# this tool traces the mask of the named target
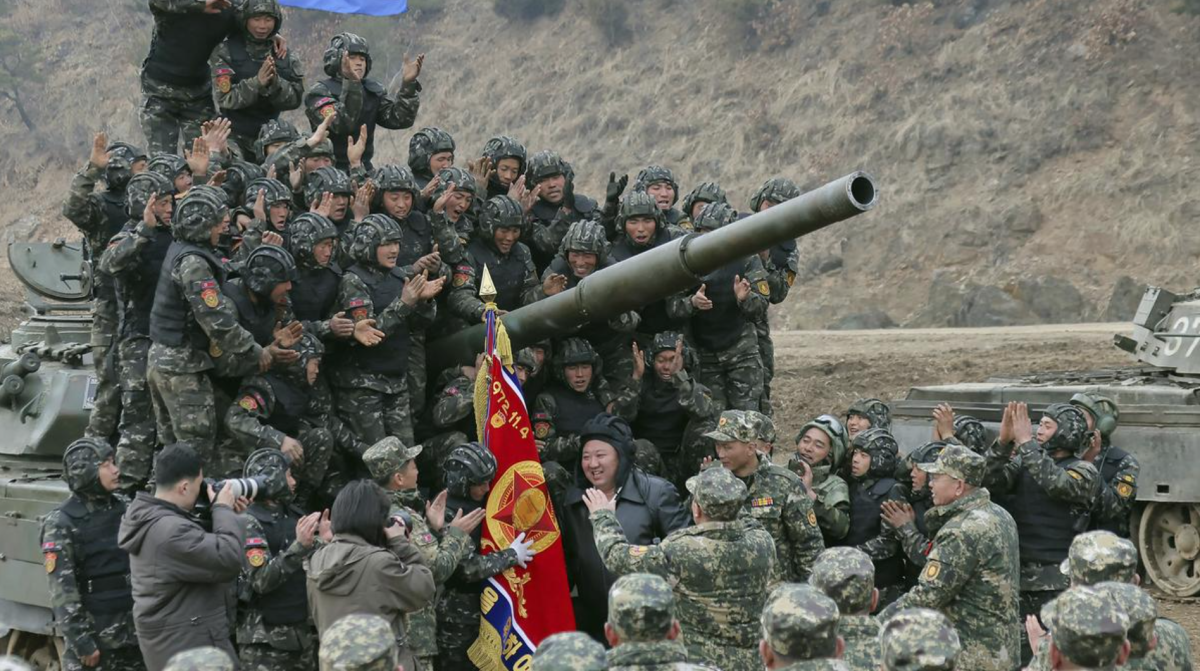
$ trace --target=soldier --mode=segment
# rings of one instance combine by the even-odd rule
[[[260,346],[251,333],[238,324],[237,309],[221,291],[228,271],[215,248],[228,225],[229,213],[223,202],[223,191],[210,187],[198,187],[180,202],[172,221],[173,240],[164,257],[150,317],[151,346],[148,356],[147,382],[154,406],[159,442],[167,444],[187,440],[205,458],[212,458],[216,431],[216,414],[213,385],[208,373],[216,367],[214,360],[225,356],[231,367],[224,372],[230,375],[268,369],[275,357],[285,357],[277,343]]]
[[[387,214],[399,223],[403,231],[399,263],[406,273],[417,274],[424,270],[437,275],[448,275],[448,271],[441,259],[443,249],[450,256],[462,255],[461,245],[456,232],[442,217],[439,221],[442,226],[435,228],[429,217],[414,207],[420,197],[420,191],[411,171],[407,167],[395,165],[385,165],[376,169],[371,179],[376,188],[372,208],[373,212]]]
[[[690,661],[709,664],[728,671],[750,671],[760,667],[756,647],[759,631],[757,619],[762,609],[775,564],[774,547],[770,536],[756,521],[738,518],[748,494],[746,486],[725,468],[708,468],[686,481],[692,499],[691,508],[695,526],[677,530],[657,545],[630,545],[615,514],[615,502],[595,489],[584,494],[599,552],[607,569],[618,576],[634,573],[651,573],[666,578],[674,588],[679,605],[679,616]]]
[[[644,191],[654,200],[666,225],[673,227],[679,227],[688,220],[684,213],[674,207],[679,199],[679,185],[672,171],[661,165],[653,164],[641,170],[634,179],[633,188],[634,192]]]
[[[353,213],[350,207],[352,199],[355,195],[349,176],[345,172],[333,167],[323,167],[310,173],[304,184],[304,197],[310,211],[315,211],[330,219],[338,229],[340,240],[339,251],[341,255],[337,257],[340,262],[348,260],[352,239],[351,221]],[[329,208],[324,207],[328,198]]]
[[[500,195],[508,195],[510,190],[525,172],[527,153],[525,146],[513,137],[502,135],[491,137],[484,146],[481,156],[488,161],[494,169],[487,184],[487,198],[490,199]]]
[[[303,333],[302,325],[292,317],[288,300],[292,279],[295,275],[295,264],[290,254],[280,246],[262,244],[248,255],[240,271],[240,276],[224,282],[221,288],[224,295],[233,304],[239,325],[252,335],[255,343],[264,348],[279,342],[280,355],[271,361],[273,365],[296,362],[298,354],[290,349]],[[240,378],[249,373],[244,362],[231,359],[221,352],[209,351],[215,364],[214,373],[225,394],[231,394]],[[234,473],[240,470],[245,455],[241,455],[230,467]],[[210,464],[210,472],[223,475],[227,472]]]
[[[440,257],[448,264],[455,265],[464,262],[466,246],[474,236],[475,228],[475,214],[472,208],[478,189],[477,181],[471,173],[456,167],[448,167],[439,172],[435,186],[429,196],[431,203],[428,214],[435,231],[440,231],[438,239]],[[441,237],[449,234],[453,232],[454,236],[448,239]]]
[[[478,636],[480,615],[479,605],[480,583],[515,566],[525,568],[536,553],[532,550],[533,540],[526,541],[524,533],[519,534],[507,549],[489,548],[491,552],[485,555],[479,553],[482,534],[478,527],[470,534],[477,549],[460,562],[447,584],[447,589],[440,595],[437,605],[438,669],[468,669],[472,667],[467,654],[468,649]],[[476,441],[458,446],[449,453],[444,464],[446,488],[448,492],[445,513],[449,521],[461,514],[468,515],[485,508],[489,491],[497,466],[494,455]]]
[[[356,323],[372,319],[376,328],[386,334],[381,343],[370,347],[355,342],[345,349],[343,364],[334,370],[332,382],[337,389],[338,413],[362,442],[373,444],[389,434],[408,442],[414,441],[407,373],[411,333],[420,331],[436,315],[436,305],[431,301],[442,289],[443,279],[428,280],[425,273],[406,278],[395,272],[402,233],[398,224],[387,215],[368,215],[354,230],[353,255],[355,262],[342,278],[337,303],[339,310],[347,312]]]
[[[131,614],[133,602],[129,580],[129,556],[116,545],[120,520],[126,508],[126,499],[114,494],[119,484],[119,470],[114,462],[114,451],[108,443],[92,438],[80,438],[68,447],[63,458],[63,478],[71,489],[71,497],[43,519],[40,542],[49,585],[51,605],[57,627],[62,633],[65,644],[62,655],[65,670],[77,671],[85,666],[110,671],[144,669]]]
[[[761,615],[761,637],[758,648],[762,663],[767,670],[808,671],[847,671],[851,668],[842,660],[845,644],[839,632],[839,610],[835,602],[811,585],[785,583],[776,588],[769,596]]]
[[[720,203],[729,204],[723,188],[715,182],[703,182],[685,196],[682,205],[683,214],[685,219],[680,222],[680,227],[689,231],[694,227],[694,223],[703,207],[709,204]]]
[[[642,573],[636,573],[618,578],[608,593],[608,620],[605,625],[605,637],[611,649],[608,655],[609,671],[703,671],[712,667],[688,663],[687,652],[680,640],[681,626],[675,615],[675,598],[669,584],[660,576]]]
[[[1106,582],[1095,586],[1123,610],[1129,619],[1127,635],[1129,646],[1129,655],[1122,668],[1134,670],[1159,670],[1173,667],[1162,664],[1165,660],[1155,660],[1151,654],[1157,643],[1157,637],[1155,632],[1158,610],[1155,600],[1147,592],[1132,584],[1113,582]]]
[[[201,123],[215,116],[208,65],[208,60],[214,49],[229,35],[238,30],[236,11],[231,0],[204,0],[203,6],[194,0],[150,0],[150,8],[155,24],[148,54],[141,66],[141,87],[143,98],[139,116],[150,154],[177,154],[181,134],[184,146],[191,144],[201,133]]]
[[[875,398],[869,398],[856,400],[847,411],[845,425],[848,432],[848,437],[851,441],[861,432],[871,428],[890,430],[890,410],[885,402]]]
[[[950,445],[945,448],[934,463],[921,466],[929,475],[934,507],[925,514],[926,525],[934,536],[925,568],[916,587],[889,606],[879,617],[885,621],[894,613],[907,608],[931,608],[943,612],[954,626],[962,642],[962,668],[1008,671],[1017,667],[1021,655],[1018,619],[1018,593],[1019,577],[1017,528],[1009,514],[991,501],[989,491],[982,486],[986,471],[985,459],[960,446]]]
[[[298,108],[304,91],[302,66],[294,54],[290,53],[282,39],[277,41],[283,22],[283,14],[278,0],[247,0],[236,11],[236,29],[217,47],[212,56],[211,76],[221,114],[232,123],[232,139],[245,158],[254,158],[254,146],[263,123],[278,118],[280,112]]]
[[[703,432],[713,426],[712,418],[721,412],[708,388],[693,378],[686,369],[685,345],[681,334],[669,330],[655,335],[649,349],[643,352],[635,348],[633,383],[620,389],[612,409],[630,422],[635,438],[650,442],[664,462],[663,476],[681,491],[687,478],[698,471],[704,458],[714,455],[708,441],[703,439]],[[651,367],[651,375],[646,375],[646,368]]]
[[[838,474],[846,457],[847,448],[844,427],[838,419],[830,415],[822,415],[802,426],[796,438],[797,449],[788,460],[787,468],[800,476],[806,488],[825,539],[826,546],[834,546],[847,536],[850,523],[850,504],[849,487],[843,478]]]
[[[171,657],[163,671],[237,671],[234,663],[227,652],[222,649],[210,646],[204,646],[180,652]]]
[[[281,182],[270,178],[262,178],[253,181],[247,187],[244,199],[244,207],[252,213],[253,219],[250,225],[243,233],[243,244],[239,249],[244,253],[248,253],[270,238],[263,238],[267,232],[276,233],[282,240],[280,246],[289,246],[290,236],[290,222],[294,205],[292,191]]]
[[[424,198],[417,204],[417,208],[423,211],[429,206],[425,199],[429,196],[423,192],[428,188],[432,194],[433,187],[428,186],[442,170],[454,166],[456,145],[452,136],[447,132],[435,127],[425,127],[414,133],[409,142],[408,165]]]
[[[122,488],[128,491],[142,487],[149,477],[152,456],[157,442],[153,407],[147,388],[147,357],[150,347],[149,328],[150,316],[162,262],[173,239],[170,227],[174,204],[172,184],[159,174],[147,172],[133,176],[126,190],[129,212],[137,213],[111,241],[99,261],[100,270],[113,279],[120,306],[120,340],[117,353],[117,373],[121,397],[121,412],[116,460],[121,469]]]
[[[881,516],[890,531],[888,536],[893,536],[898,540],[906,561],[906,582],[909,587],[915,585],[921,571],[925,565],[928,551],[930,547],[929,530],[924,517],[932,506],[931,493],[928,482],[928,474],[922,467],[934,462],[949,443],[934,441],[925,444],[906,455],[903,461],[909,467],[912,486],[905,501],[884,501],[881,505]],[[868,554],[872,554],[874,544],[868,542],[868,547],[863,548]]]
[[[362,613],[353,613],[344,616],[327,629],[321,641],[319,657],[321,671],[401,671],[399,652],[388,621],[377,615]]]
[[[959,667],[958,661],[962,648],[958,635],[945,616],[937,611],[921,608],[913,608],[897,612],[884,626],[879,638],[880,653],[883,671],[952,671]]]
[[[692,337],[701,356],[700,379],[712,391],[721,407],[756,411],[760,408],[763,389],[763,371],[753,319],[766,313],[770,291],[761,261],[756,255],[735,261],[702,277],[700,287],[676,295],[667,302],[667,312],[674,319],[689,320]],[[701,234],[718,229],[736,220],[737,213],[726,204],[714,204],[703,209],[694,221],[695,230]]]
[[[455,266],[452,283],[453,289],[448,298],[449,310],[468,325],[480,323],[485,315],[485,306],[479,296],[479,285],[485,266],[488,270],[497,294],[494,301],[499,310],[509,312],[537,301],[542,295],[542,285],[538,278],[530,250],[520,239],[524,225],[523,214],[519,203],[508,196],[502,195],[488,200],[479,221],[478,235],[467,245],[465,261]]]
[[[486,516],[486,510],[481,507],[463,516],[460,510],[447,522],[446,505],[447,493],[444,489],[430,504],[424,503],[417,487],[418,473],[416,458],[422,451],[420,444],[409,449],[397,438],[388,436],[369,448],[363,455],[363,460],[372,478],[391,495],[391,516],[403,518],[411,541],[422,554],[436,584],[442,586],[473,549],[472,534]],[[435,604],[431,604],[408,616],[407,628],[420,669],[432,670],[437,656],[437,621]]]
[[[974,417],[963,415],[954,416],[953,425],[953,437],[948,439],[959,443],[979,454],[985,454],[989,444],[986,429],[980,420]]]
[[[482,363],[482,354],[479,354],[474,364],[448,368],[438,375],[437,384],[440,390],[434,396],[428,413],[429,421],[418,424],[418,431],[426,429],[427,433],[422,442],[424,447],[418,460],[420,483],[422,490],[437,491],[444,486],[443,462],[452,449],[469,441],[467,435],[476,435],[474,400],[475,381]]]
[[[144,171],[147,163],[145,154],[135,147],[123,142],[108,143],[106,133],[95,134],[89,161],[72,179],[67,198],[62,207],[62,214],[85,235],[85,256],[96,265],[110,241],[130,219],[142,217],[142,209],[127,210],[127,187],[134,175]],[[93,277],[91,339],[93,363],[97,378],[96,394],[86,434],[107,440],[116,431],[121,413],[121,399],[114,357],[109,356],[118,329],[119,309],[113,278],[101,269]],[[102,192],[94,192],[96,180],[103,175],[106,187]]]
[[[1127,638],[1129,619],[1123,609],[1104,592],[1093,587],[1072,587],[1042,608],[1042,618],[1054,633],[1049,643],[1050,669],[1110,669],[1124,665],[1129,656],[1130,649]]]
[[[1078,407],[1066,404],[1054,404],[1047,407],[1035,433],[1030,423],[1027,406],[1022,403],[1009,403],[1003,415],[998,439],[988,454],[988,489],[999,495],[1010,495],[1008,507],[1020,533],[1021,589],[1021,618],[1036,613],[1069,583],[1059,567],[1068,554],[1071,538],[1086,530],[1089,511],[1100,483],[1095,467],[1081,458],[1091,445],[1091,432],[1087,431],[1086,413]],[[1022,662],[1028,662],[1028,649],[1025,645]]]
[[[824,546],[816,515],[806,489],[798,476],[785,468],[772,463],[768,455],[760,454],[756,449],[759,436],[758,425],[749,412],[727,410],[722,412],[716,429],[704,435],[714,442],[719,462],[747,486],[747,495],[743,505],[743,513],[756,520],[773,538],[776,555],[776,581],[799,582],[807,579],[817,556]]]
[[[246,461],[243,477],[258,479],[261,483],[255,500],[246,510],[245,568],[239,581],[239,608],[236,636],[242,668],[248,671],[271,671],[275,669],[314,669],[316,665],[316,633],[309,618],[304,564],[316,548],[318,538],[325,542],[332,540],[328,511],[304,515],[302,510],[291,504],[297,483],[291,472],[291,459],[275,448],[263,448],[252,453]]]
[[[1125,538],[1129,537],[1129,522],[1137,492],[1137,479],[1140,469],[1137,459],[1131,454],[1111,444],[1110,437],[1116,428],[1119,415],[1118,407],[1111,399],[1091,393],[1080,393],[1073,396],[1070,403],[1084,409],[1089,431],[1093,431],[1092,444],[1084,459],[1096,466],[1100,476],[1100,488],[1090,516],[1089,529],[1102,529],[1111,531]]]
[[[305,331],[329,343],[352,337],[355,325],[345,312],[335,311],[338,288],[341,282],[342,270],[334,260],[338,237],[338,230],[331,220],[317,213],[303,213],[291,225],[292,233],[288,247],[295,261],[297,269],[290,298],[292,309],[297,320],[304,324]]]
[[[781,304],[787,297],[798,273],[798,245],[793,239],[759,252],[759,256],[766,270],[770,289],[769,303],[773,305]],[[801,195],[800,189],[789,179],[781,177],[768,179],[753,195],[750,201],[751,212],[758,213]],[[775,366],[773,342],[771,338],[769,322],[765,314],[754,322],[758,335],[759,353],[763,362],[764,378],[763,412],[768,415],[771,411],[770,396],[770,385],[774,376]]]
[[[898,460],[898,446],[895,439],[887,430],[873,428],[859,433],[853,440],[851,446],[850,493],[850,526],[844,544],[866,550],[869,543],[872,551],[871,557],[875,564],[875,585],[881,590],[880,608],[890,604],[903,591],[904,581],[903,563],[899,543],[885,535],[881,515],[881,507],[884,502],[896,502],[904,500],[904,488],[893,478]]]
[[[581,448],[579,435],[585,423],[598,414],[612,410],[612,396],[599,374],[601,363],[595,351],[587,341],[580,338],[567,338],[558,349],[553,365],[554,378],[537,397],[533,404],[534,410],[532,420],[541,462],[555,461],[571,468],[578,462]]]
[[[341,33],[331,39],[330,46],[323,54],[323,69],[328,78],[312,86],[304,96],[306,112],[312,128],[317,128],[326,117],[335,116],[330,128],[330,138],[333,142],[337,168],[348,171],[351,163],[347,151],[351,136],[358,137],[365,126],[366,136],[362,160],[366,170],[371,170],[376,126],[396,130],[413,126],[420,105],[419,94],[421,87],[418,81],[424,59],[424,53],[411,60],[403,56],[402,84],[395,97],[388,96],[385,86],[368,77],[372,64],[369,48],[365,39],[352,33]]]
[[[843,660],[853,671],[876,671],[880,666],[880,623],[869,615],[878,607],[880,592],[875,586],[875,568],[869,556],[857,549],[848,547],[837,547],[824,550],[817,558],[808,581],[836,603],[839,613],[838,632],[844,642]]]
[[[616,263],[673,240],[681,234],[681,229],[668,225],[660,207],[661,203],[642,191],[634,190],[623,198],[616,221],[617,235],[610,256]],[[638,342],[645,347],[655,335],[672,328],[672,321],[667,313],[667,301],[663,299],[649,304],[639,309],[640,318],[637,329]],[[661,186],[663,181],[655,184]]]
[[[533,253],[535,264],[539,272],[543,272],[558,253],[561,243],[571,224],[581,220],[598,218],[597,204],[594,200],[574,193],[574,170],[554,151],[542,151],[530,157],[527,164],[524,183],[512,195],[524,204],[526,215],[530,222],[530,233],[527,242]]]
[[[543,640],[534,655],[531,667],[532,671],[604,671],[608,668],[603,646],[585,634],[578,632],[562,632],[550,636]]]

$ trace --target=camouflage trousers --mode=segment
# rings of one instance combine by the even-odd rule
[[[408,353],[407,376],[409,399],[411,407],[412,417],[421,417],[427,401],[427,382],[425,337],[424,333],[412,333]]]
[[[303,650],[293,651],[279,650],[267,644],[251,644],[239,646],[240,671],[314,671],[318,668],[317,661],[317,649],[314,645]]]
[[[206,466],[214,461],[217,420],[216,403],[212,381],[206,372],[188,373],[167,372],[158,367],[151,355],[148,366],[147,379],[155,416],[158,439],[164,446],[179,442],[186,442],[199,453]]]
[[[145,671],[146,667],[140,649],[135,646],[103,651],[102,650],[98,666],[85,667],[69,647],[64,650],[62,657],[64,671]]]
[[[696,664],[706,664],[725,671],[760,671],[763,667],[757,647],[746,648],[718,645],[700,636],[688,636],[684,635],[684,645],[687,649],[689,662]]]
[[[336,390],[335,399],[338,414],[356,436],[367,445],[372,445],[387,436],[396,436],[406,445],[414,445],[414,433],[409,394],[406,388],[397,393],[386,393],[364,388],[351,388],[341,387]]]
[[[634,369],[634,364],[631,347],[633,340],[632,336],[622,338],[617,338],[617,342],[604,344],[597,352],[602,362],[604,378],[613,389],[618,389],[627,384],[632,376]]]
[[[297,482],[294,499],[298,502],[310,501],[321,489],[328,471],[333,451],[333,438],[331,432],[323,426],[303,425],[296,436],[303,446],[303,462],[292,472]]]
[[[763,392],[763,367],[758,347],[757,335],[752,325],[747,325],[738,340],[727,349],[717,352],[700,349],[700,362],[699,381],[710,389],[716,402],[721,408],[759,411]]]
[[[113,347],[118,329],[117,303],[113,300],[96,298],[93,304],[93,321],[91,331],[91,343],[97,382],[96,392],[85,435],[107,441],[111,439],[117,430],[121,412],[121,395],[118,383],[116,362],[117,354]]]
[[[437,602],[437,633],[438,659],[437,670],[444,671],[468,670],[478,668],[469,659],[468,650],[479,634],[480,610],[480,602],[478,594],[473,594],[453,589],[446,589]]]
[[[116,449],[116,462],[120,469],[120,483],[122,489],[131,490],[145,485],[150,475],[157,437],[154,410],[147,382],[148,355],[151,343],[148,337],[133,337],[121,341],[118,347],[118,360],[117,369],[121,398],[122,411],[119,426],[120,437]]]
[[[155,80],[143,73],[141,77],[142,103],[139,112],[139,120],[147,141],[147,150],[150,155],[161,153],[183,155],[179,145],[182,137],[183,146],[189,150],[194,139],[200,136],[202,123],[217,116],[210,85],[206,83],[197,87],[180,87]]]
[[[761,323],[756,324],[759,354],[763,369],[763,390],[759,412],[768,416],[773,416],[773,410],[770,398],[770,385],[773,380],[775,371],[774,346],[771,338],[769,324],[764,316]]]
[[[444,487],[444,473],[443,464],[452,449],[469,441],[468,437],[460,431],[452,431],[431,437],[422,442],[423,450],[417,457],[418,477],[419,485],[426,488],[432,492],[440,492]]]

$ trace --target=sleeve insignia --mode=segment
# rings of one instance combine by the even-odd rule
[[[1067,472],[1069,476],[1077,480],[1082,480],[1083,476],[1077,471],[1068,469]]]
[[[42,551],[45,552],[53,551],[56,552],[60,550],[61,548],[58,543],[51,541],[42,544]]]
[[[217,77],[216,82],[218,90],[223,94],[229,93],[232,87],[231,78],[229,75],[222,75]]]
[[[209,348],[209,355],[213,358],[218,358],[223,355],[223,351],[218,345],[215,341],[211,341]]]
[[[935,580],[940,574],[941,567],[939,562],[935,561],[929,561],[921,577],[925,580]]]
[[[223,76],[230,76],[235,73],[233,69],[228,67],[220,67],[216,69],[215,73],[218,77]]]
[[[266,551],[261,548],[254,548],[247,550],[246,554],[249,565],[254,568],[260,568],[266,564]]]
[[[814,510],[810,509],[807,514],[807,520],[810,526],[814,527],[818,525],[818,521]]]
[[[536,438],[540,439],[544,439],[550,434],[550,426],[548,422],[537,422],[534,426],[534,433]]]
[[[239,400],[238,406],[245,410],[251,412],[258,410],[259,406],[256,400],[252,396],[248,395]]]
[[[460,287],[466,284],[468,278],[466,274],[458,273],[453,274],[453,287]]]
[[[773,506],[774,502],[772,497],[758,497],[751,500],[750,504],[752,508],[768,507]]]
[[[460,390],[454,386],[446,388],[445,392],[447,396],[457,396],[460,394]]]
[[[764,296],[770,296],[770,290],[768,282],[765,280],[759,280],[756,284],[756,288],[759,293]]]
[[[1135,478],[1133,474],[1127,473],[1120,476],[1118,479],[1123,481],[1132,485],[1135,483]]]
[[[351,308],[360,307],[365,305],[365,300],[361,298],[354,298],[349,301],[347,307]]]
[[[636,558],[645,555],[648,551],[648,547],[643,545],[632,545],[629,549],[629,553],[630,557]]]
[[[360,307],[362,308],[357,308],[351,311],[351,320],[357,322],[366,319],[368,316],[368,310],[364,307]]]
[[[201,291],[200,296],[206,306],[210,308],[216,308],[219,304],[219,296],[217,290],[214,288],[208,288]]]
[[[44,555],[44,566],[47,574],[53,573],[57,565],[57,552],[46,552]]]
[[[793,286],[797,274],[793,271],[789,270],[786,274],[786,282],[789,287]]]
[[[260,537],[248,537],[245,543],[247,548],[252,548],[256,547],[260,548],[264,548],[268,547],[268,543],[264,538]]]
[[[319,113],[322,120],[326,119],[336,114],[336,110],[333,104],[328,104],[324,106],[319,108]]]
[[[1119,496],[1123,498],[1129,498],[1133,493],[1133,489],[1131,485],[1125,482],[1119,482],[1116,487],[1116,490]]]

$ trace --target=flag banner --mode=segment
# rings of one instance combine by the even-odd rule
[[[280,4],[290,7],[325,11],[343,14],[360,14],[374,16],[387,16],[400,14],[407,11],[407,0],[280,0]]]
[[[551,634],[575,629],[559,524],[552,506],[523,395],[515,374],[504,365],[500,344],[508,345],[493,309],[487,312],[486,360],[479,374],[486,393],[485,412],[480,413],[482,442],[496,457],[497,469],[486,507],[487,515],[482,531],[481,552],[487,554],[504,550],[523,532],[536,554],[525,570],[517,566],[487,580],[481,591],[480,635],[469,650],[470,659],[483,671],[524,671],[529,668],[538,643]]]

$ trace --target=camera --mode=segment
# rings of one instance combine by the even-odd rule
[[[204,521],[211,520],[211,512],[215,497],[226,487],[232,487],[236,497],[244,497],[251,500],[255,499],[260,489],[265,489],[267,478],[263,476],[254,476],[256,477],[220,480],[205,478],[201,487],[193,512],[193,517]],[[208,492],[209,485],[213,490],[214,499],[210,499]]]
[[[390,515],[385,525],[387,527],[393,527],[398,522],[404,525],[406,535],[411,533],[413,522],[410,514],[405,510],[400,510]]]

